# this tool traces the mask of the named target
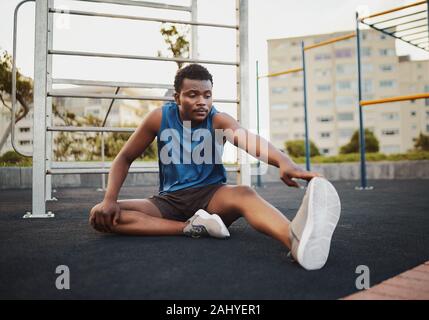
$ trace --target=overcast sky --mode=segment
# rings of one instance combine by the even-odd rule
[[[261,72],[267,72],[267,40],[271,39],[342,31],[354,29],[355,22],[354,18],[357,8],[362,8],[371,13],[414,2],[414,0],[267,0],[250,0],[249,24],[251,76],[255,73],[255,60],[260,60]],[[147,55],[156,55],[157,50],[165,45],[159,33],[160,24],[147,22],[73,16],[55,15],[54,49]],[[173,63],[148,62],[133,60],[101,59],[60,56],[54,59],[53,77],[105,80],[171,83],[177,66]],[[200,28],[199,43],[200,58],[206,59],[235,61],[235,32],[231,30]],[[17,62],[20,69],[25,75],[33,76],[34,30],[34,5],[28,2],[22,8],[19,18],[18,51]],[[88,10],[146,16],[160,16],[168,18],[187,19],[189,14],[172,11],[168,12],[151,9],[91,3],[81,3],[83,1],[55,0],[56,7],[80,10]],[[235,24],[235,0],[199,0],[199,20],[229,24]],[[12,52],[13,11],[19,0],[1,0],[0,5],[0,49]],[[231,67],[221,67],[209,66],[215,78],[215,97],[220,98],[235,98],[235,69]],[[428,55],[421,50],[411,48],[407,45],[399,45],[399,54],[412,54],[415,59],[429,59]],[[268,102],[266,83],[261,85],[261,108],[267,110]],[[251,105],[255,107],[255,81],[252,80],[250,93]],[[262,112],[262,127],[266,128],[268,124],[268,112]],[[189,4],[188,0],[154,1],[175,4]],[[255,121],[251,127],[257,127]],[[257,118],[253,113],[251,119]]]

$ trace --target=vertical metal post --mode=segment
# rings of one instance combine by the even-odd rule
[[[306,165],[306,170],[309,171],[311,170],[310,157],[311,156],[310,151],[310,147],[308,129],[308,125],[307,94],[307,90],[306,71],[305,50],[305,44],[303,40],[301,45],[302,49],[302,57],[303,77],[303,81],[304,103],[304,110],[305,132],[305,143]]]
[[[191,41],[191,58],[194,59],[198,59],[199,54],[198,51],[198,26],[192,26],[191,29],[192,38]],[[197,22],[198,20],[198,0],[192,0],[191,7],[191,21],[193,22]]]
[[[362,98],[362,84],[361,61],[361,50],[359,20],[359,14],[360,13],[356,12],[356,28],[357,50],[357,54],[358,88],[358,93],[359,115],[359,127],[360,125],[359,134],[360,149],[361,171],[361,187],[356,189],[362,190],[367,189],[366,165],[365,148],[366,150],[365,143],[365,136],[363,118],[363,112],[361,104]]]
[[[249,128],[250,122],[249,87],[249,58],[248,51],[249,53],[248,36],[248,0],[236,0],[237,23],[239,26],[237,33],[237,59],[239,62],[239,66],[237,69],[237,85],[239,103],[238,106],[238,122],[245,128]],[[241,150],[238,150],[239,170],[238,179],[237,184],[251,186],[251,169],[248,154]]]
[[[32,180],[32,212],[28,212],[23,218],[45,218],[55,216],[50,212],[46,213],[46,130],[47,125],[46,114],[47,92],[47,71],[48,19],[48,0],[36,0],[35,21],[35,46],[34,69],[34,99],[33,138],[33,157]]]
[[[46,131],[46,169],[49,170],[51,169],[52,157],[52,144],[53,132],[49,131]],[[53,48],[54,16],[52,13],[48,13],[48,50],[52,50]],[[47,97],[46,102],[46,119],[48,127],[53,125],[53,117],[52,113],[53,101],[52,97]],[[52,90],[52,55],[47,55],[47,90],[50,91]],[[52,197],[52,175],[46,175],[46,201],[57,201],[56,197]],[[49,8],[54,8],[54,0],[49,0],[48,2]]]
[[[257,116],[257,131],[258,137],[260,134],[260,117],[259,98],[259,62],[257,59],[256,64],[256,96]],[[261,182],[260,167],[261,163],[259,159],[258,158],[257,167],[257,186],[260,187],[262,183]]]

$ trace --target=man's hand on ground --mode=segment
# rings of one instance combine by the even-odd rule
[[[307,171],[297,166],[293,166],[291,167],[280,167],[280,179],[287,185],[291,187],[293,187],[300,188],[299,184],[294,180],[292,179],[300,179],[308,181],[315,177],[323,177],[323,175],[319,174],[319,173]]]
[[[120,216],[120,208],[119,204],[115,201],[104,200],[103,202],[99,203],[95,206],[91,210],[89,218],[89,222],[97,231],[104,232],[108,232],[108,233],[112,232],[112,227],[117,226]]]

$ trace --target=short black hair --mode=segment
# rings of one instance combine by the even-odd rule
[[[176,93],[180,93],[185,78],[193,80],[210,80],[213,86],[213,78],[209,71],[204,67],[198,64],[191,64],[178,70],[175,77],[174,86]]]

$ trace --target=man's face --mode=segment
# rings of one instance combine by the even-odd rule
[[[183,121],[190,121],[194,123],[199,123],[205,120],[209,113],[212,107],[212,84],[210,80],[193,80],[185,78],[182,84],[181,92],[175,94],[175,100],[179,107],[180,114]]]

